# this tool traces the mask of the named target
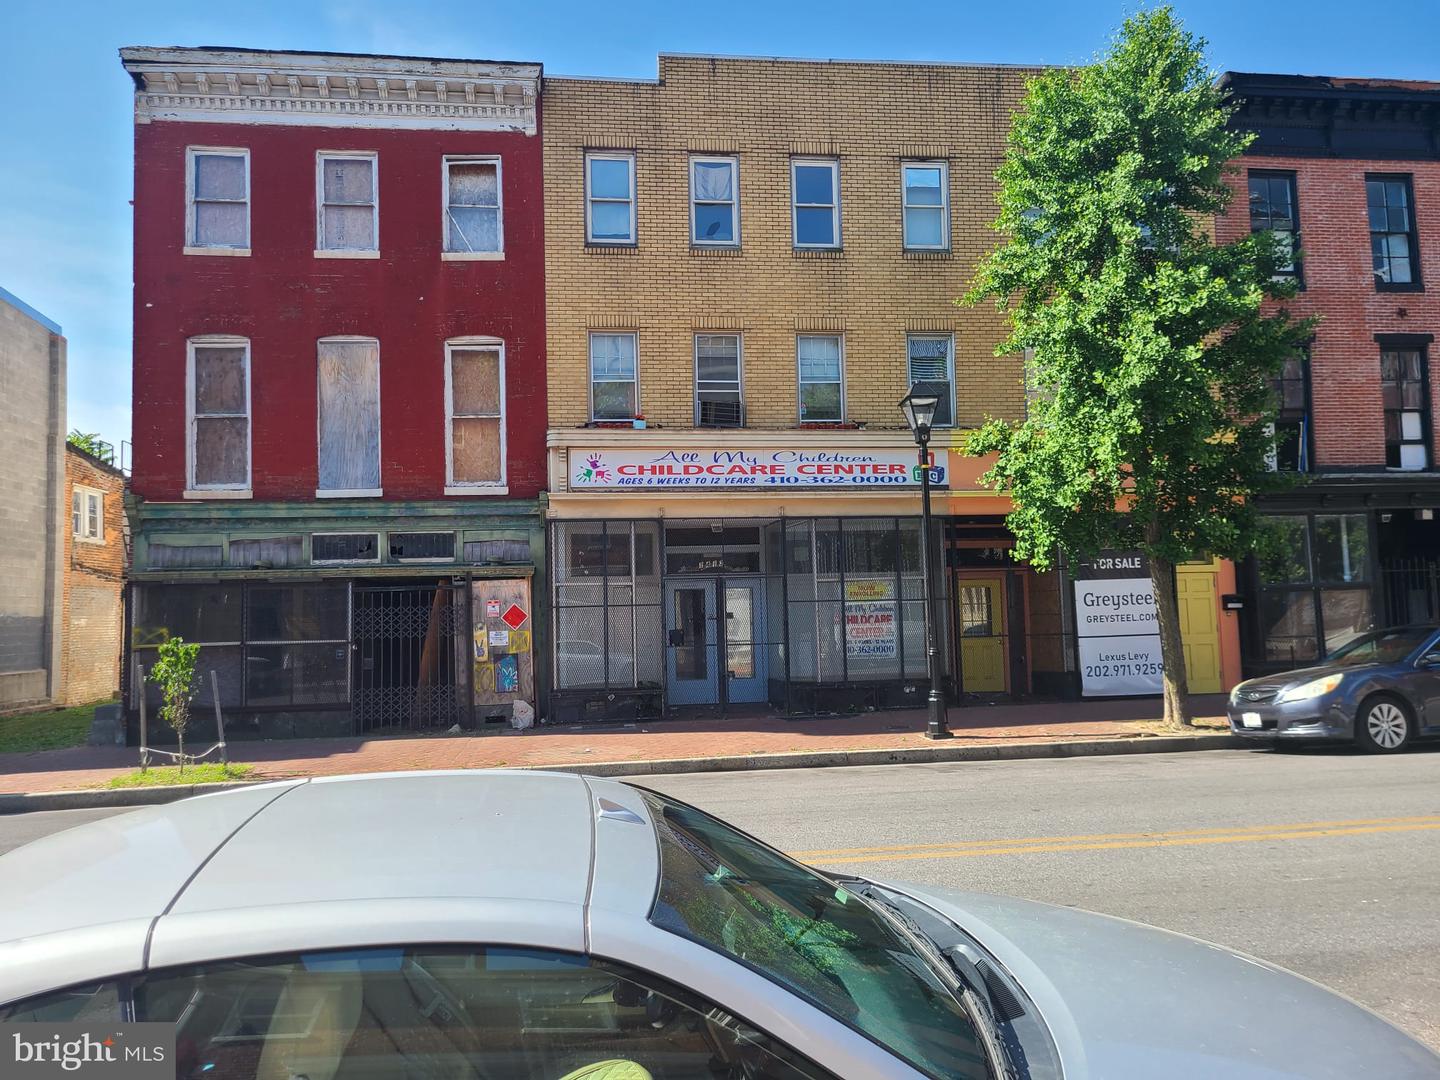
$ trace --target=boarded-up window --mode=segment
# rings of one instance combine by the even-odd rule
[[[318,344],[318,489],[327,492],[373,492],[380,488],[380,447],[378,341],[359,339],[322,339]]]
[[[248,154],[242,150],[227,151],[191,150],[189,154],[190,172],[188,188],[190,199],[187,242],[190,246],[243,249],[249,248],[249,193]]]
[[[249,487],[249,344],[242,341],[218,343],[191,341],[191,487],[199,489],[243,489]]]
[[[445,251],[455,253],[500,253],[503,249],[503,235],[499,160],[492,159],[446,159],[446,189]]]
[[[327,251],[374,251],[378,249],[377,236],[376,158],[372,155],[322,155],[319,160],[319,222],[317,248]]]
[[[254,567],[271,568],[297,566],[303,564],[303,546],[301,536],[280,536],[282,537],[232,539],[229,543],[229,566],[249,568]]]
[[[447,348],[450,370],[451,468],[449,482],[454,485],[500,485],[505,481],[504,428],[504,377],[503,346],[497,343],[480,345],[450,344]]]

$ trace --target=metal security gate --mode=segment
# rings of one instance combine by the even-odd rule
[[[469,594],[463,583],[446,581],[433,584],[373,585],[356,583],[353,592],[353,643],[354,653],[352,706],[356,733],[370,733],[385,729],[447,728],[471,719],[467,657],[470,640]]]

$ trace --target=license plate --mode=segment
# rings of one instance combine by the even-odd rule
[[[1255,712],[1244,712],[1241,717],[1242,726],[1246,728],[1262,728],[1262,720],[1260,714]]]

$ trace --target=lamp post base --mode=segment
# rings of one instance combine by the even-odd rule
[[[949,730],[944,700],[933,693],[928,702],[928,709],[929,713],[926,730],[923,735],[927,739],[936,740],[953,738],[953,732]]]

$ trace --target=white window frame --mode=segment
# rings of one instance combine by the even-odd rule
[[[837,250],[842,248],[841,223],[839,159],[802,157],[791,158],[792,245],[797,249],[818,250]],[[830,170],[832,178],[832,200],[831,204],[810,203],[800,204],[796,169],[801,167],[815,168],[824,167]],[[802,243],[799,238],[799,211],[802,207],[811,209],[822,208],[827,205],[831,208],[833,241],[829,243]]]
[[[693,412],[693,427],[711,430],[741,429],[746,427],[745,385],[744,374],[744,345],[743,334],[738,331],[695,331],[692,336]],[[701,414],[699,359],[699,341],[700,337],[730,337],[736,340],[736,388],[739,419],[735,425],[702,425]]]
[[[317,499],[383,497],[383,403],[381,391],[381,370],[380,343],[377,338],[364,335],[330,335],[317,339],[315,348],[316,396],[316,441],[317,487],[314,494]],[[376,374],[375,387],[377,446],[377,476],[381,478],[382,485],[372,488],[340,489],[324,489],[318,487],[320,462],[319,457],[321,438],[320,381],[319,352],[321,346],[328,343],[337,344],[374,344],[376,351]]]
[[[441,198],[442,220],[442,244],[441,259],[447,261],[499,261],[505,258],[503,175],[502,159],[500,155],[445,155],[442,160],[442,187]],[[450,237],[450,196],[449,177],[450,167],[455,164],[493,164],[496,170],[497,190],[497,250],[480,252],[451,250]]]
[[[445,438],[446,476],[445,495],[472,495],[477,494],[508,495],[508,411],[506,407],[506,358],[504,341],[499,338],[484,336],[462,336],[446,340],[444,345],[445,353]],[[499,354],[499,401],[500,475],[498,481],[490,482],[457,481],[454,476],[453,447],[453,422],[455,418],[453,407],[452,353],[455,349],[464,350],[473,348],[496,349]],[[481,419],[480,414],[462,414],[467,418],[473,415]]]
[[[901,201],[902,245],[906,251],[949,251],[951,246],[950,217],[949,161],[943,160],[906,159],[901,161]],[[941,244],[931,245],[912,243],[908,234],[908,228],[905,218],[905,211],[911,207],[906,200],[907,192],[906,171],[913,168],[940,168],[942,230]],[[913,207],[917,209],[935,209],[934,205],[926,204]]]
[[[938,429],[951,429],[955,427],[956,408],[955,347],[955,336],[953,332],[941,332],[907,331],[905,339],[907,392],[909,385],[913,384],[910,372],[911,359],[910,350],[912,341],[917,339],[934,340],[945,340],[947,344],[947,382],[950,388],[949,401],[950,421],[943,424],[937,422],[933,426]]]
[[[316,155],[316,234],[314,258],[366,259],[379,259],[378,158],[378,151],[344,151],[318,150]],[[371,165],[371,199],[373,248],[344,248],[330,249],[324,247],[324,219],[325,211],[324,174],[325,163],[332,160],[368,161]]]
[[[692,246],[712,248],[735,248],[741,245],[739,159],[737,155],[692,155],[688,158],[690,237]],[[696,227],[695,166],[707,163],[724,163],[730,165],[732,172],[732,198],[730,202],[732,221],[732,240],[704,240],[697,236]],[[705,200],[706,205],[725,205],[711,200]]]
[[[846,420],[846,345],[844,332],[809,332],[796,334],[797,418],[798,422],[808,424],[843,424]],[[799,344],[801,340],[807,338],[833,338],[838,340],[840,370],[839,375],[840,397],[840,416],[832,420],[817,420],[803,416],[801,412],[803,387],[806,383],[800,372]]]
[[[320,566],[363,565],[377,564],[383,561],[380,533],[362,529],[355,530],[333,530],[309,533],[309,541],[317,536],[368,535],[375,537],[375,557],[370,559],[316,559],[313,554],[313,542],[307,542],[311,564]]]
[[[253,410],[252,365],[251,344],[249,338],[227,335],[203,335],[187,339],[186,388],[186,414],[187,428],[186,451],[186,487],[183,497],[205,499],[228,498],[249,499],[251,495],[253,472]],[[246,477],[244,483],[231,485],[198,485],[195,479],[196,453],[195,372],[195,349],[212,347],[243,348],[246,400]],[[235,415],[231,414],[205,414],[209,415]]]
[[[247,257],[251,255],[252,235],[251,205],[252,201],[250,155],[249,149],[240,147],[188,146],[185,150],[185,196],[186,202],[185,241],[182,253],[188,255],[232,256]],[[246,243],[242,246],[201,245],[196,239],[195,160],[197,156],[235,156],[243,159],[245,180]]]
[[[634,246],[638,245],[637,224],[637,197],[636,156],[633,152],[619,151],[587,151],[584,156],[585,224],[587,244],[606,246]],[[595,161],[621,161],[627,163],[630,195],[628,200],[622,200],[611,197],[596,197],[591,192],[591,163]],[[619,203],[623,201],[629,204],[629,239],[597,238],[593,231],[593,207],[596,202]]]
[[[597,330],[589,330],[587,337],[587,367],[590,421],[598,423],[624,423],[635,418],[608,417],[602,418],[595,415],[593,390],[596,381],[594,369],[593,340],[596,336],[630,337],[634,343],[634,373],[631,380],[634,386],[635,415],[642,415],[639,381],[639,361],[638,332],[622,330]],[[606,382],[617,382],[622,380],[607,378]]]
[[[105,539],[104,504],[106,495],[102,490],[79,484],[72,486],[72,537],[78,542],[104,545]],[[95,511],[96,533],[89,532],[89,513],[93,502]]]

